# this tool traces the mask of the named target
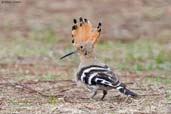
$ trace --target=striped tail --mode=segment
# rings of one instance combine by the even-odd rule
[[[136,98],[138,95],[135,93],[127,89],[123,83],[121,83],[115,88],[118,90],[122,93],[133,98]]]

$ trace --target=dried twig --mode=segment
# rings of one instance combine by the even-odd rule
[[[25,84],[31,84],[44,83],[60,83],[58,82],[62,83],[64,82],[71,83],[76,83],[74,81],[70,80],[49,80],[47,81],[40,80],[36,81],[29,81],[22,83]]]
[[[88,100],[91,99],[87,97],[87,98],[83,97],[79,98],[82,100],[79,102],[77,98],[77,102],[76,100],[75,102],[72,97],[69,97],[64,96],[64,101],[69,103],[83,103],[84,102],[85,103],[83,99],[87,100],[86,101],[86,103],[90,103],[92,101]],[[71,98],[73,100],[69,100],[69,98]]]
[[[56,112],[61,113],[58,108],[59,107],[55,107],[49,114],[54,114],[54,112],[58,111]]]
[[[147,89],[143,88],[129,88],[132,90],[136,90],[147,91]]]
[[[28,90],[29,92],[38,94],[44,97],[59,97],[57,98],[65,96],[63,94],[62,95],[60,91],[60,94],[55,95],[51,95],[45,94],[41,92],[31,88],[32,87],[29,87],[23,84],[15,83],[0,83],[0,85],[9,86],[19,89]],[[68,90],[63,90],[65,91],[69,90],[67,89]]]
[[[160,94],[159,94],[153,93],[155,94],[141,94],[137,96],[157,96],[164,95],[164,93]]]

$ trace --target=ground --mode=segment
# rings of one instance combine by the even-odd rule
[[[0,114],[171,114],[171,32],[170,34],[171,26],[170,20],[171,18],[171,4],[169,0],[158,0],[154,1],[142,0],[119,0],[89,0],[83,1],[71,0],[54,0],[50,2],[46,0],[37,1],[33,0],[24,0],[20,3],[12,4],[6,4],[1,2],[0,7],[0,67]],[[79,58],[76,54],[61,61],[59,58],[73,49],[71,42],[71,33],[72,19],[84,16],[92,21],[94,24],[101,20],[103,22],[102,35],[96,47],[97,57],[112,68],[122,82],[126,84],[128,88],[140,96],[136,99],[127,98],[116,90],[111,90],[103,101],[99,100],[102,95],[101,91],[94,99],[90,99],[90,92],[83,87],[77,85],[74,79],[79,63]]]
[[[111,114],[115,113],[120,114],[131,113],[138,114],[140,113],[167,114],[171,113],[171,75],[170,71],[171,65],[171,49],[169,43],[160,43],[156,41],[137,40],[137,41],[129,43],[115,42],[100,42],[96,47],[97,52],[101,52],[101,54],[97,57],[113,68],[113,70],[119,77],[122,82],[126,83],[127,87],[141,96],[136,99],[130,99],[115,90],[111,90],[104,101],[99,100],[102,94],[101,92],[93,99],[89,99],[90,93],[89,91],[82,87],[77,86],[74,80],[74,75],[79,63],[79,59],[77,55],[74,55],[64,60],[59,60],[60,56],[72,49],[71,45],[64,42],[60,42],[60,45],[51,45],[50,44],[35,40],[15,39],[10,39],[4,40],[0,42],[1,49],[0,56],[1,56],[0,73],[1,78],[0,83],[0,113],[4,114],[9,113],[24,114],[28,113],[47,114],[56,114],[60,113],[67,114],[88,114],[86,113],[95,114],[97,113],[102,114]],[[32,44],[31,48],[29,44]],[[63,50],[65,46],[66,50]]]

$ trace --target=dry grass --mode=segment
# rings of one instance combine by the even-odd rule
[[[57,0],[51,1],[43,0],[39,1],[31,0],[22,0],[22,2],[17,4],[4,4],[0,3],[0,53],[0,114],[87,114],[171,114],[171,37],[171,21],[171,2],[168,0],[158,0],[154,1],[146,0],[98,0],[79,0]],[[77,87],[74,81],[74,75],[79,63],[78,56],[75,55],[62,61],[58,58],[72,49],[71,40],[71,26],[73,18],[78,18],[84,16],[89,19],[95,24],[97,20],[103,22],[102,37],[97,47],[97,54],[100,59],[113,68],[113,70],[128,87],[140,95],[139,99],[129,99],[115,90],[110,91],[104,101],[100,101],[101,93],[99,93],[94,100],[89,99],[90,92],[81,87]]]
[[[61,113],[66,114],[98,114],[128,114],[132,113],[137,114],[141,113],[156,114],[169,114],[171,111],[171,75],[169,70],[171,65],[170,54],[171,49],[169,44],[165,43],[161,44],[155,41],[140,40],[130,43],[113,42],[99,43],[96,50],[102,54],[98,57],[115,69],[114,71],[118,74],[121,80],[126,83],[129,88],[141,96],[137,99],[129,99],[115,90],[110,91],[104,101],[100,101],[99,98],[103,94],[99,93],[94,100],[89,99],[90,92],[81,87],[77,87],[74,81],[74,72],[77,68],[79,62],[77,56],[73,56],[63,61],[59,61],[59,56],[64,54],[66,51],[70,50],[70,46],[50,45],[47,43],[42,42],[38,40],[13,40],[0,42],[2,51],[0,55],[1,61],[0,68],[0,74],[1,78],[0,83],[0,90],[2,94],[0,94],[0,113],[4,114],[9,113],[19,113],[24,114],[28,113],[47,114],[57,114]],[[67,50],[63,49],[69,47]],[[50,51],[52,54],[48,55]],[[105,56],[109,54],[112,56]],[[8,43],[8,49],[6,46]],[[58,45],[59,41],[56,42]],[[29,45],[31,42],[32,46]]]

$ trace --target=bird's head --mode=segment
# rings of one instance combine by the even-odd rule
[[[100,36],[101,29],[101,25],[103,25],[99,22],[97,27],[95,28],[93,28],[91,23],[88,20],[81,17],[80,16],[79,22],[75,19],[73,20],[74,24],[72,27],[72,43],[75,49],[75,50],[67,54],[60,58],[62,59],[66,57],[75,53],[79,53],[80,56],[87,58],[93,56],[93,52],[95,45],[97,42]]]

